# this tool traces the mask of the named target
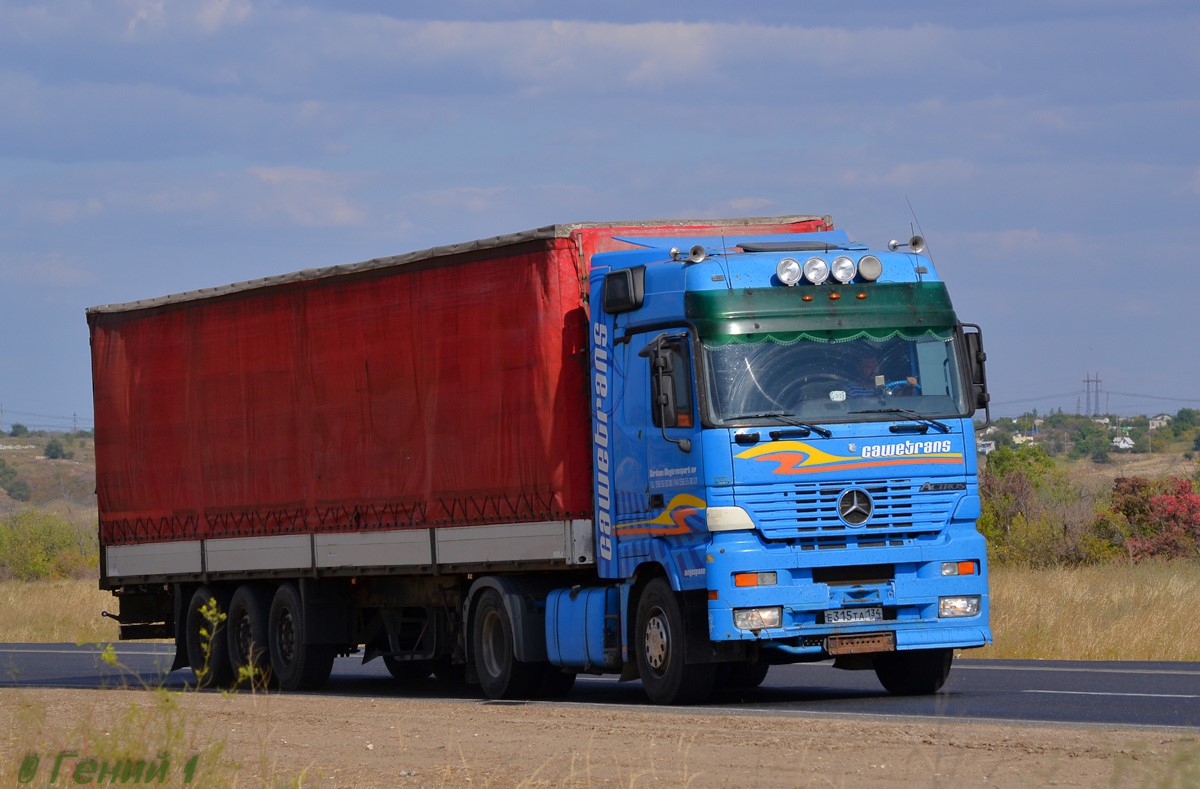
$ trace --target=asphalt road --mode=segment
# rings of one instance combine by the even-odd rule
[[[926,718],[1131,726],[1200,728],[1200,663],[964,660],[957,660],[943,691],[928,697],[892,697],[881,689],[872,671],[837,671],[828,663],[774,666],[761,688],[717,693],[703,709],[707,711],[736,710],[802,715],[877,718]],[[96,645],[46,644],[0,644],[0,687],[111,688],[153,686],[184,688],[192,678],[189,670],[168,672],[174,649],[166,644],[116,644],[117,668],[105,664]],[[323,694],[478,699],[477,688],[448,686],[432,679],[403,685],[390,678],[380,660],[364,665],[356,657],[338,659],[332,679]],[[566,702],[589,704],[646,704],[638,682],[620,683],[605,677],[581,677]]]

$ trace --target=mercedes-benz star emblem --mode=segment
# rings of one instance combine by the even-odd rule
[[[869,520],[873,511],[873,502],[867,491],[857,488],[851,488],[842,493],[838,501],[838,513],[842,520],[850,526],[861,526]]]

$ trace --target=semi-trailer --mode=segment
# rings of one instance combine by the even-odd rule
[[[841,668],[871,669],[893,694],[932,694],[947,678],[955,650],[989,644],[986,544],[975,526],[980,510],[972,416],[988,404],[981,332],[960,321],[920,239],[876,249],[852,240],[825,216],[568,224],[90,310],[102,587],[116,594],[121,638],[173,638],[177,661],[215,685],[254,673],[289,691],[324,684],[338,654],[382,659],[396,678],[467,679],[491,699],[564,695],[580,672],[640,680],[650,700],[661,703],[697,702],[716,688],[758,685],[773,664],[832,659]]]

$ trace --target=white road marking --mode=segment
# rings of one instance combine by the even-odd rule
[[[1076,691],[1054,690],[1023,690],[1022,693],[1056,694],[1063,695],[1107,696],[1126,697],[1155,698],[1168,698],[1191,699],[1200,698],[1200,695],[1176,694],[1134,693],[1110,692]]]

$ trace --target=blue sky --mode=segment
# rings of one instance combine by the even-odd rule
[[[1196,305],[1200,284],[1200,8],[1191,3],[1078,0],[1004,3],[787,2],[587,3],[527,1],[294,3],[229,0],[22,3],[0,1],[0,400],[4,425],[92,426],[86,308],[495,235],[559,222],[825,213],[858,240],[880,245],[911,234],[914,212],[961,317],[984,326],[997,413],[1077,408],[1089,373],[1100,377],[1105,407],[1121,414],[1200,408]]]

